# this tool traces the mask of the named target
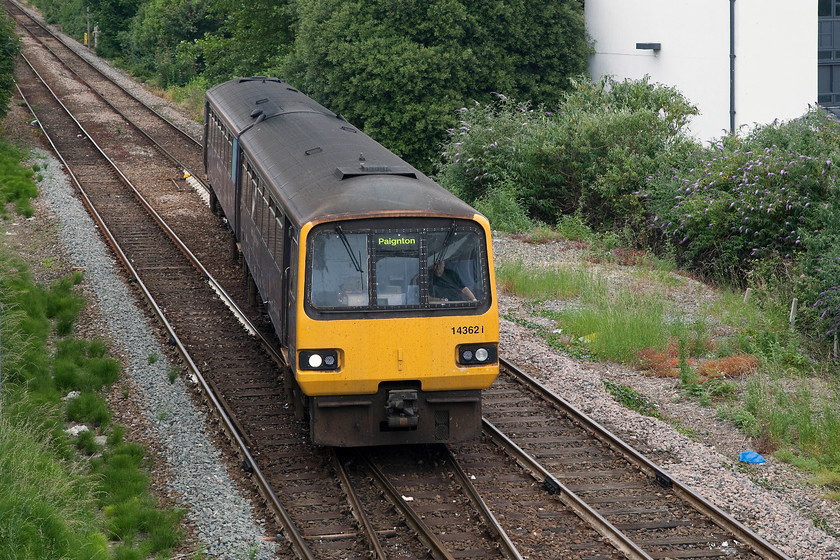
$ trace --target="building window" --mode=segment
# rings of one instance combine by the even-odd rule
[[[819,0],[818,9],[818,103],[822,106],[840,116],[840,0]]]

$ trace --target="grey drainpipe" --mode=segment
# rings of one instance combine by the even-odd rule
[[[730,86],[730,133],[735,134],[735,0],[730,0]]]

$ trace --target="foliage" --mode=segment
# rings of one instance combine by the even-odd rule
[[[832,293],[840,286],[840,209],[837,204],[838,197],[840,125],[820,109],[813,109],[799,119],[759,127],[742,137],[729,135],[710,147],[695,152],[683,165],[650,176],[645,187],[647,205],[654,215],[653,222],[675,246],[679,260],[704,273],[743,283],[767,266],[759,266],[762,261],[770,263],[770,273],[758,273],[761,281],[781,280],[776,284],[797,287],[799,300],[819,307],[819,313],[806,314],[802,319],[830,333],[840,318],[840,299]],[[800,268],[802,276],[793,275],[794,282],[786,282],[780,273],[792,266]]]
[[[143,4],[143,0],[89,0],[93,19],[99,30],[96,52],[101,56],[112,58],[120,58],[123,54],[123,50],[126,39],[126,35],[130,32],[130,28],[135,16]]]
[[[190,70],[189,74],[200,77],[210,85],[239,76],[277,74],[285,56],[289,52],[294,38],[293,32],[294,14],[285,1],[269,0],[200,0],[207,6],[208,14],[213,20],[215,29],[183,41],[177,47],[177,67]]]
[[[5,417],[0,417],[0,518],[0,555],[4,558],[39,559],[47,558],[92,559],[104,560],[110,557],[105,539],[99,533],[96,513],[85,496],[93,495],[93,481],[88,477],[81,477],[69,471],[54,454],[48,437],[32,426],[19,425]]]
[[[20,40],[18,36],[15,32],[14,26],[11,20],[5,13],[0,16],[0,122],[4,118],[8,111],[8,107],[14,87],[14,71],[20,47]]]
[[[122,495],[129,479],[147,480],[140,463],[132,462],[119,469],[115,464],[121,454],[121,438],[126,429],[110,425],[110,413],[101,393],[119,377],[119,361],[108,357],[108,347],[100,340],[84,340],[68,336],[84,303],[76,287],[83,279],[83,274],[77,271],[47,286],[34,283],[23,259],[0,246],[0,289],[2,333],[2,415],[0,419],[0,558],[92,560],[126,557],[148,558],[157,553],[162,557],[179,541],[178,525],[182,511],[158,510],[146,484],[128,498],[131,507],[121,507],[116,497]],[[103,450],[93,472],[118,471],[122,475],[108,478],[109,482],[88,476],[88,456]],[[64,430],[71,421],[85,422],[94,427],[73,440]],[[123,543],[109,543],[105,530],[106,517],[108,526],[120,525]],[[0,144],[0,159],[19,157],[21,152]],[[105,448],[96,440],[95,433],[109,435]]]
[[[104,497],[102,501],[110,538],[120,542],[116,552],[117,557],[147,558],[151,554],[173,548],[178,544],[180,536],[176,528],[184,512],[180,510],[165,511],[156,509],[155,501],[148,492],[150,481],[144,470],[145,449],[139,445],[119,441],[100,458],[91,462],[92,472],[99,475],[99,485]]]
[[[522,297],[541,299],[569,299],[580,295],[585,286],[595,284],[593,276],[580,269],[561,268],[553,269],[536,269],[527,266],[521,261],[499,263],[496,270],[497,282],[502,291]]]
[[[510,185],[530,217],[555,224],[565,215],[578,213],[588,225],[601,231],[647,225],[639,187],[652,172],[674,166],[695,145],[684,135],[684,127],[697,110],[675,89],[649,83],[649,79],[617,81],[607,77],[595,84],[582,77],[574,82],[574,88],[549,110],[543,105],[533,106],[500,95],[491,103],[478,103],[460,110],[460,120],[444,148],[438,174],[442,184],[468,201],[476,200],[501,185]]]
[[[165,87],[171,84],[182,85],[195,74],[195,64],[185,64],[183,59],[176,59],[176,50],[180,43],[192,41],[214,33],[218,27],[218,20],[211,15],[212,0],[189,0],[181,2],[173,2],[169,0],[150,0],[140,6],[125,36],[125,43],[123,47],[123,56],[137,74],[144,77],[149,77],[160,86]]]
[[[661,419],[661,416],[657,404],[652,400],[629,386],[617,383],[607,379],[602,379],[602,383],[607,391],[622,405],[643,415]]]
[[[484,99],[493,91],[502,91],[537,102],[553,102],[568,85],[568,78],[585,70],[589,49],[586,40],[582,8],[578,0],[521,0],[474,3],[457,0],[436,0],[427,2],[371,0],[350,0],[339,3],[323,0],[296,3],[298,21],[294,46],[284,70],[289,80],[328,107],[343,114],[375,138],[422,169],[428,169],[443,131],[453,122],[453,113],[471,99]]]
[[[508,184],[503,184],[498,187],[490,189],[479,198],[472,202],[473,207],[485,216],[490,222],[494,230],[506,232],[525,232],[533,229],[534,225],[522,207],[514,188]]]
[[[748,381],[745,409],[759,421],[761,433],[759,435],[771,451],[783,446],[793,445],[802,451],[817,464],[833,470],[840,470],[840,414],[838,408],[840,397],[835,390],[834,394],[822,395],[815,392],[804,383],[800,383],[794,391],[763,376],[754,376]]]
[[[27,169],[19,165],[22,154],[20,150],[0,140],[0,203],[0,216],[7,218],[8,214],[4,203],[13,203],[17,212],[26,217],[30,217],[35,213],[29,199],[38,195],[37,185],[32,179],[34,173],[31,169]],[[0,103],[4,94],[0,91]],[[6,63],[0,60],[0,66]]]
[[[592,355],[598,359],[630,363],[641,348],[664,348],[670,339],[680,332],[683,327],[678,323],[669,324],[665,319],[666,306],[663,299],[623,289],[613,293],[602,283],[600,288],[592,289],[587,285],[582,295],[582,305],[557,312],[546,310],[541,313],[557,322],[557,326],[566,334],[585,343]]]
[[[87,29],[90,3],[85,0],[35,0],[30,3],[37,6],[48,23],[60,25],[63,32],[75,38],[81,42]],[[95,23],[95,12],[91,12],[91,32]],[[90,44],[94,44],[91,39]]]

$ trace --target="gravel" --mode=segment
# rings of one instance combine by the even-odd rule
[[[41,196],[58,223],[58,236],[70,261],[85,270],[84,287],[95,298],[102,327],[122,354],[124,369],[146,424],[151,427],[156,444],[166,465],[168,490],[178,506],[187,508],[187,519],[194,528],[197,550],[203,550],[209,557],[223,559],[262,558],[273,558],[273,544],[265,541],[261,520],[256,520],[250,503],[228,474],[222,454],[210,438],[207,415],[193,405],[190,390],[180,377],[170,382],[169,374],[172,366],[154,334],[156,328],[149,324],[123,280],[108,249],[103,243],[93,222],[71,187],[60,163],[49,153],[36,149],[36,161],[42,167]]]

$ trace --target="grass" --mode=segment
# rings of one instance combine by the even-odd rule
[[[0,318],[2,330],[2,391],[0,403],[0,558],[21,559],[61,558],[86,560],[167,558],[182,536],[178,527],[183,511],[158,507],[150,491],[145,448],[122,441],[126,428],[113,424],[103,394],[120,376],[121,363],[110,357],[107,345],[102,340],[87,340],[72,336],[74,325],[85,304],[76,287],[84,280],[83,272],[74,272],[47,286],[32,281],[27,264],[3,245],[0,249]],[[0,195],[26,215],[30,192],[9,180],[7,172],[0,169]],[[0,142],[0,167],[21,158],[20,151]],[[89,429],[74,438],[63,430],[73,423],[84,423]],[[34,185],[29,174],[12,170],[11,175],[24,178]],[[79,396],[64,399],[71,391]],[[104,445],[98,436],[107,436]]]
[[[585,286],[592,285],[595,281],[595,277],[581,269],[535,269],[527,267],[520,261],[500,263],[496,271],[497,280],[502,290],[517,296],[533,299],[569,299],[581,294]]]
[[[13,203],[16,212],[24,217],[28,218],[34,215],[34,209],[29,199],[37,196],[37,185],[32,179],[35,172],[19,164],[24,154],[20,149],[0,139],[0,200],[4,203],[0,205],[0,217],[7,219],[11,217],[6,208],[6,203]]]
[[[694,399],[699,405],[716,407],[717,417],[728,420],[753,439],[758,450],[812,473],[812,482],[825,488],[827,498],[840,500],[840,390],[835,365],[810,357],[800,336],[790,329],[785,314],[789,307],[770,291],[754,290],[750,302],[733,290],[717,289],[713,301],[690,314],[668,296],[684,283],[667,262],[656,262],[634,253],[630,263],[624,251],[613,249],[598,252],[587,251],[582,255],[583,264],[570,264],[567,269],[528,268],[519,262],[499,264],[497,274],[500,289],[530,301],[530,314],[535,318],[507,317],[544,338],[554,348],[579,358],[618,362],[638,367],[650,375],[679,378],[684,397]],[[631,388],[605,382],[605,388],[619,402],[640,413],[655,416],[658,412]],[[561,225],[576,240],[592,241],[592,233],[582,229],[574,219]],[[617,267],[634,266],[618,275]],[[599,254],[613,257],[592,259]],[[550,234],[542,233],[541,238],[552,238]],[[546,305],[551,300],[564,303]],[[597,261],[599,266],[585,265]]]

